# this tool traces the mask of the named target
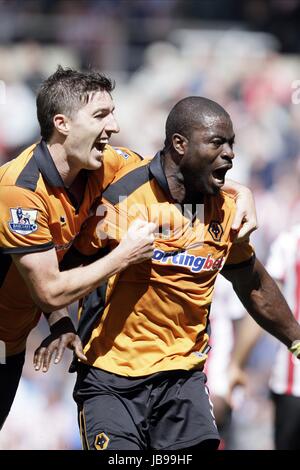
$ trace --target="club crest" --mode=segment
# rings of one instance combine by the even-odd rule
[[[220,241],[222,236],[224,232],[223,231],[222,225],[217,221],[211,221],[209,226],[208,230],[214,241]]]
[[[17,208],[11,208],[10,211],[11,215],[11,219],[8,223],[10,230],[21,235],[27,235],[36,231],[38,227],[36,222],[37,218],[37,210],[26,209],[19,207]]]
[[[104,432],[100,432],[102,433],[97,434],[94,444],[96,449],[99,450],[105,450],[107,447],[109,443],[109,438]]]

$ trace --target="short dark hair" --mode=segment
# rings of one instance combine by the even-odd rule
[[[47,142],[52,135],[54,129],[53,118],[56,114],[61,113],[71,117],[73,113],[77,111],[82,105],[88,102],[92,92],[103,91],[112,92],[115,86],[114,82],[106,76],[95,71],[77,71],[70,68],[65,68],[58,66],[57,71],[53,74],[42,83],[38,92],[36,103],[37,105],[37,115],[40,126],[41,135]]]
[[[223,116],[230,119],[229,115],[223,107],[214,101],[204,97],[195,96],[191,96],[181,100],[173,107],[168,116],[165,128],[165,148],[169,147],[172,142],[172,137],[176,132],[188,138],[190,137],[193,129],[200,126],[205,123],[205,118],[212,115]]]

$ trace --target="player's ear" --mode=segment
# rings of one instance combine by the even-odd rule
[[[186,146],[188,142],[187,138],[182,135],[178,133],[174,133],[172,137],[172,142],[174,150],[180,155],[183,156],[185,152]]]
[[[63,114],[56,114],[53,118],[53,123],[55,128],[60,134],[67,135],[69,131],[69,119]]]

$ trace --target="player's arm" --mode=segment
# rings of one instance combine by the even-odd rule
[[[64,307],[83,297],[93,290],[110,277],[132,264],[140,262],[151,257],[153,252],[154,232],[155,224],[137,220],[132,224],[127,232],[122,239],[119,245],[106,256],[88,265],[61,272],[59,268],[56,253],[54,248],[50,249],[46,251],[22,254],[12,254],[13,260],[24,279],[36,304],[45,312],[51,312]]]
[[[233,389],[238,385],[245,385],[247,380],[247,375],[245,371],[245,365],[253,349],[263,332],[259,325],[255,322],[251,316],[246,314],[244,317],[234,322],[235,335],[234,336],[234,345],[232,350],[228,372],[228,401],[231,402],[231,397]]]
[[[249,188],[234,181],[229,179],[227,179],[222,189],[226,192],[233,195],[235,199],[236,205],[236,210],[235,217],[232,224],[232,229],[237,231],[237,241],[242,241],[246,239],[253,231],[257,229],[258,225],[255,204],[254,198],[252,193]]]
[[[291,347],[293,341],[300,339],[300,326],[295,319],[286,301],[274,280],[273,280],[264,267],[255,257],[252,262],[246,263],[242,263],[241,267],[236,266],[226,266],[222,273],[232,284],[235,291],[246,309],[254,319],[260,326],[278,339],[288,347]]]

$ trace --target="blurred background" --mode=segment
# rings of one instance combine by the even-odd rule
[[[279,233],[300,220],[300,209],[300,0],[145,0],[6,0],[0,1],[0,159],[1,164],[14,157],[24,148],[40,138],[35,109],[35,92],[41,81],[55,71],[58,64],[79,68],[96,68],[115,79],[116,87],[113,95],[121,131],[113,140],[113,144],[127,146],[145,156],[150,156],[163,147],[165,119],[172,106],[181,98],[190,95],[200,95],[216,100],[231,113],[236,133],[236,159],[230,176],[250,186],[255,195],[260,227],[252,239],[261,261],[267,260],[270,244]],[[47,326],[42,322],[30,337],[23,377],[10,415],[0,435],[0,449],[80,449],[76,418],[76,408],[71,396],[75,376],[67,373],[71,353],[67,354],[62,364],[53,366],[48,374],[36,373],[32,366],[33,352],[47,333]],[[268,377],[276,345],[276,341],[265,335],[258,343],[248,363],[249,383],[237,396],[233,418],[233,438],[231,448],[246,449],[273,449],[272,406],[268,397]]]

